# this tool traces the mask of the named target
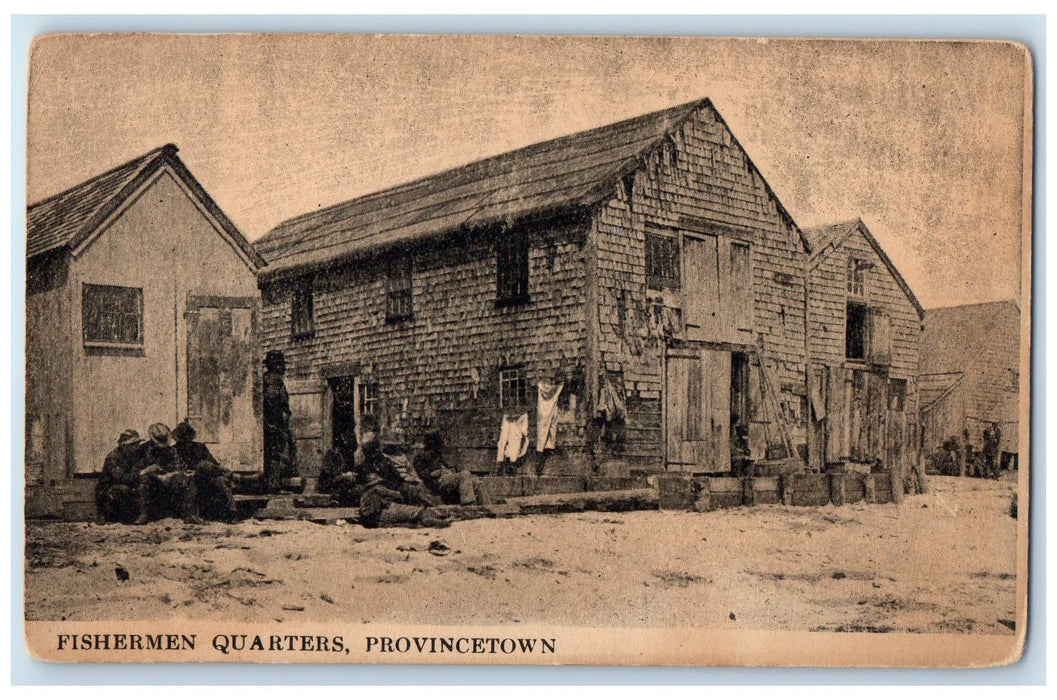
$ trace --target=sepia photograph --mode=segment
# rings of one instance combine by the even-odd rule
[[[73,33],[37,36],[30,49],[26,128],[24,606],[27,651],[45,661],[980,667],[1016,662],[1027,627],[1034,64],[1025,46],[1007,41],[458,35]]]

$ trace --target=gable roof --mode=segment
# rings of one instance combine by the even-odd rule
[[[290,219],[254,242],[259,252],[270,262],[266,274],[325,265],[335,259],[352,257],[385,247],[463,228],[470,229],[559,212],[586,209],[608,198],[621,178],[640,167],[645,156],[700,109],[708,109],[728,128],[707,98],[500,154]],[[782,215],[797,232],[807,250],[806,239],[746,153],[749,166],[764,184]],[[745,152],[731,136],[738,149]]]
[[[163,167],[168,166],[221,226],[257,270],[267,264],[264,260],[223,212],[177,156],[178,148],[171,143],[146,153],[71,188],[27,206],[27,260],[63,248],[74,249],[89,239],[107,219]]]
[[[857,230],[862,234],[884,263],[895,280],[915,308],[920,318],[924,320],[925,314],[924,309],[901,274],[862,220],[861,217],[827,225],[806,228],[802,231],[810,244],[810,260],[812,268],[843,243],[845,239]]]
[[[1013,300],[998,301],[931,309],[927,311],[921,339],[919,370],[921,374],[936,374],[965,372],[980,355],[981,345],[976,339],[985,338],[1002,324],[1012,322],[1019,323],[1020,308]]]

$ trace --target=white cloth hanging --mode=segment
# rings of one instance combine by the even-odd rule
[[[547,449],[552,449],[556,448],[557,418],[558,412],[557,403],[564,384],[560,383],[555,385],[545,382],[538,382],[537,439],[537,452],[543,452]]]
[[[513,417],[503,415],[499,441],[497,447],[496,463],[501,463],[505,461],[516,462],[528,452],[528,413]]]

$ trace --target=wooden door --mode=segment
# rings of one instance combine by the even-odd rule
[[[217,458],[232,468],[250,470],[258,467],[260,445],[258,417],[255,405],[257,358],[255,347],[253,310],[249,308],[214,306],[197,306],[194,312],[188,314],[187,393],[187,417],[196,430],[198,440],[206,443]]]
[[[721,304],[718,240],[716,236],[706,236],[698,237],[684,236],[684,254],[685,322],[689,339],[694,340],[717,341],[726,340],[726,334],[720,330],[726,327],[724,309],[729,309],[729,305]]]
[[[668,356],[665,399],[666,403],[666,435],[668,468],[672,470],[699,473],[722,473],[730,471],[730,409],[731,361],[729,352],[705,349],[671,351]]]

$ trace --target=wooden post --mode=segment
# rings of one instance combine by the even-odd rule
[[[742,497],[743,505],[748,506],[754,506],[756,503],[754,487],[754,479],[751,477],[744,477],[742,480]]]
[[[828,473],[830,493],[830,499],[833,505],[840,506],[846,503],[845,481],[843,472],[834,470]]]

